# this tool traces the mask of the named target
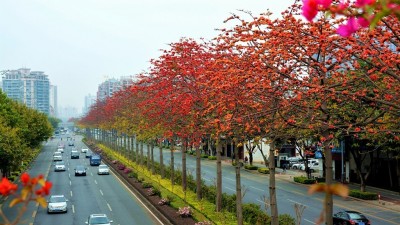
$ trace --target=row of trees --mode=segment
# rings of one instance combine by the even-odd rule
[[[27,164],[34,157],[35,151],[41,146],[41,142],[48,139],[51,135],[53,131],[53,128],[46,115],[8,98],[5,94],[0,91],[0,169],[3,176],[9,176],[11,171],[19,171],[22,165]]]
[[[232,24],[232,28],[225,28],[211,41],[197,41],[185,37],[178,42],[170,44],[170,49],[164,51],[160,57],[151,61],[152,65],[147,72],[140,74],[138,81],[104,101],[96,103],[80,122],[82,126],[116,131],[136,138],[140,141],[152,142],[160,138],[167,138],[173,142],[178,138],[183,140],[182,157],[182,171],[185,175],[187,146],[195,146],[200,161],[200,149],[207,139],[217,147],[217,211],[220,210],[222,190],[221,167],[222,140],[228,140],[234,143],[237,158],[237,146],[245,144],[248,140],[263,140],[270,144],[271,150],[269,161],[270,177],[269,187],[272,224],[276,224],[278,214],[275,191],[274,145],[276,140],[294,139],[302,141],[310,139],[318,140],[324,152],[326,186],[332,186],[332,157],[331,148],[346,137],[372,140],[377,144],[390,142],[399,143],[400,88],[399,21],[396,17],[389,16],[383,19],[373,31],[361,30],[354,37],[344,38],[336,34],[335,29],[343,20],[322,17],[310,24],[299,18],[301,6],[296,3],[284,12],[280,19],[272,19],[269,11],[257,17],[243,10],[240,15],[234,14],[224,22]],[[332,192],[326,192],[324,221],[332,224]],[[237,166],[237,202],[241,202],[240,167]],[[241,224],[241,204],[237,204],[238,223]],[[200,178],[200,162],[196,173]],[[173,162],[173,150],[171,156]]]

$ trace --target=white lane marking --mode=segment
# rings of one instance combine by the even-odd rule
[[[75,213],[74,205],[72,205],[72,212]]]
[[[261,192],[267,191],[265,190],[251,186],[248,187],[255,189],[259,191],[263,191]]]
[[[313,224],[317,224],[315,222],[305,219],[304,220],[305,221]]]
[[[211,179],[205,178],[201,178],[207,181],[211,181]]]
[[[97,184],[97,180],[94,180],[95,184]]]
[[[72,181],[70,179],[69,184],[70,182],[70,187],[72,185]]]
[[[99,191],[102,196],[104,195],[101,189]]]
[[[109,203],[107,203],[107,205],[110,211],[112,211],[112,209]]]
[[[235,192],[236,190],[228,187],[224,187],[227,189]]]
[[[232,181],[237,181],[235,179],[229,178],[228,177],[224,179],[226,179]]]
[[[70,195],[72,198],[73,194],[72,191],[70,191]]]
[[[114,176],[115,178],[119,180],[122,185],[139,201],[143,206],[144,208],[148,210],[148,211],[153,217],[154,218],[160,223],[158,224],[164,225],[161,220],[157,218],[153,212],[140,200],[142,199],[139,199],[135,193],[130,190],[127,186],[120,178],[115,175]]]

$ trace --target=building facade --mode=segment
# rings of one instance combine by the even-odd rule
[[[50,115],[54,117],[58,117],[58,97],[57,86],[53,85],[50,85]]]
[[[44,72],[40,71],[32,71],[28,68],[22,68],[17,70],[11,70],[5,73],[2,80],[3,92],[6,93],[8,97],[17,101],[23,103],[29,107],[35,109],[48,115],[50,114],[50,83],[48,77]]]
[[[84,102],[84,106],[82,111],[83,115],[87,114],[89,112],[90,108],[94,103],[95,105],[96,100],[96,96],[89,94],[86,96],[85,97]]]

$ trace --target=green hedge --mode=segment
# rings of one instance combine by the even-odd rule
[[[259,173],[268,174],[269,174],[269,169],[267,168],[259,168],[257,169]]]
[[[377,193],[369,192],[362,192],[359,190],[350,190],[349,195],[349,196],[361,199],[368,200],[376,200],[378,199],[378,195]]]
[[[301,176],[299,177],[294,177],[294,182],[305,184],[312,184],[316,183],[316,180],[314,179],[308,179],[307,177]]]
[[[244,166],[245,169],[250,170],[258,170],[258,166],[247,164]]]
[[[216,160],[218,158],[215,156],[208,156],[208,159],[211,160]]]
[[[201,154],[201,158],[208,158],[208,155],[206,154]]]

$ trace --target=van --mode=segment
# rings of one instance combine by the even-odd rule
[[[93,166],[97,166],[101,164],[101,156],[97,154],[93,154],[91,155],[89,161],[90,159],[90,165]]]

